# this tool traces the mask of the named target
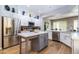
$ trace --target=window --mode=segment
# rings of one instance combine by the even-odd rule
[[[61,30],[66,31],[67,31],[67,21],[60,21],[60,25],[59,23],[60,26],[59,26]]]
[[[59,29],[59,22],[53,22],[53,29]]]
[[[59,30],[66,31],[67,29],[67,21],[53,21],[53,25],[52,25],[54,30]]]

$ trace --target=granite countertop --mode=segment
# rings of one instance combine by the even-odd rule
[[[29,37],[38,35],[46,33],[48,33],[48,31],[44,31],[34,32],[28,32],[24,31],[24,32],[19,33],[16,35],[24,37]]]

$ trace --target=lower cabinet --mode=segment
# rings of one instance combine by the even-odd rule
[[[39,51],[46,47],[48,44],[48,34],[46,33],[44,34],[38,35],[36,38],[32,39],[31,44],[31,49],[35,51]]]
[[[70,48],[72,44],[71,41],[72,43],[71,37],[69,33],[60,33],[60,41],[65,44],[69,46]]]
[[[48,46],[48,34],[44,34],[44,46]]]
[[[79,54],[79,40],[73,39],[72,40],[72,53],[75,54]]]

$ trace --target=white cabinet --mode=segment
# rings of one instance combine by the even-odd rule
[[[35,24],[35,26],[40,26],[41,24],[41,20],[40,19],[36,19],[31,17],[32,18],[29,17],[25,17],[27,18],[21,19],[21,25],[24,26],[28,26],[29,21],[30,22],[34,22]]]
[[[48,39],[52,40],[52,32],[51,30],[48,34]]]
[[[77,54],[79,54],[79,40],[72,39],[72,53]]]
[[[21,21],[21,25],[24,26],[28,26],[28,23],[31,22],[32,22],[30,17],[25,17],[27,18],[22,18]]]
[[[28,24],[27,20],[21,20],[21,26],[28,26]]]
[[[76,32],[72,33],[72,53],[77,54],[79,54],[79,32]]]
[[[69,46],[70,48],[71,46],[71,37],[69,33],[61,32],[60,35],[60,41]]]
[[[35,19],[36,21],[35,22],[35,26],[40,26],[41,23],[40,23],[39,19]]]
[[[35,26],[40,26],[41,24],[41,20],[39,19],[31,18],[31,21],[35,23]]]

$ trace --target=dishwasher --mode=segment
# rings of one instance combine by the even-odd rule
[[[55,41],[60,41],[60,32],[52,32],[52,40]]]

